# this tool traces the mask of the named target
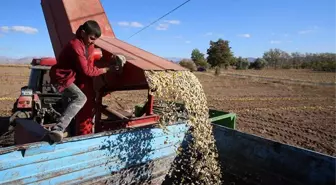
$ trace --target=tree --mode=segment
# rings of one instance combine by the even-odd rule
[[[292,54],[291,52],[291,57],[290,62],[293,68],[297,69],[300,68],[300,65],[301,67],[304,61],[304,55],[299,53],[300,52],[293,52]]]
[[[226,68],[232,63],[233,59],[233,54],[231,51],[231,47],[229,47],[229,41],[223,40],[224,39],[219,39],[216,42],[210,41],[210,46],[207,50],[208,57],[207,58],[208,63],[213,67],[222,67],[224,66]]]
[[[281,67],[287,69],[293,68],[297,69],[301,68],[306,69],[310,69],[318,71],[326,71],[335,72],[336,68],[336,53],[304,53],[294,52],[290,54],[286,53],[286,52],[279,49],[270,49],[270,50],[264,53],[263,57],[267,62],[269,66],[276,68]],[[254,64],[253,64],[249,67],[253,68]]]
[[[198,67],[199,65],[199,63],[201,63],[205,61],[204,54],[202,53],[197,49],[193,49],[191,54],[191,58],[195,63]]]
[[[234,55],[231,59],[230,64],[230,66],[236,66],[238,61],[238,57],[237,59]]]
[[[258,70],[262,69],[267,65],[267,61],[265,59],[261,58],[257,58],[254,62],[250,64],[250,68],[252,69],[256,69]]]
[[[239,70],[244,70],[248,69],[249,65],[249,61],[247,59],[240,57],[239,56],[236,60],[236,69]]]
[[[203,61],[202,61],[198,63],[198,67],[202,67],[206,68],[206,69],[210,67],[210,64],[205,60]]]
[[[288,53],[279,49],[275,48],[276,49],[271,49],[268,51],[264,53],[263,58],[264,59],[268,62],[268,64],[276,69],[283,66],[283,65],[288,63],[290,56]]]
[[[180,65],[192,71],[196,71],[197,69],[196,65],[195,64],[192,60],[188,59],[182,59],[179,63]]]
[[[202,53],[197,49],[193,49],[191,55],[191,59],[193,60],[197,67],[201,67],[208,68],[209,66],[209,65],[206,60],[203,53]]]

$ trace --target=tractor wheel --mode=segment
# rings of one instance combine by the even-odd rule
[[[16,118],[29,119],[30,117],[29,113],[25,111],[16,111],[9,119],[9,129],[14,129],[15,125],[14,126],[14,122]]]

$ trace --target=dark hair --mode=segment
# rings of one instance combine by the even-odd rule
[[[83,30],[84,30],[86,34],[91,35],[95,35],[96,39],[97,38],[101,36],[101,29],[99,25],[96,21],[92,20],[89,20],[84,23],[84,24],[80,26],[76,32],[76,35],[79,35],[80,31]]]

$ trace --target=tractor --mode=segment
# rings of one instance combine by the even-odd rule
[[[9,130],[13,130],[15,126],[15,119],[18,118],[31,119],[45,128],[48,129],[56,122],[68,100],[64,99],[54,86],[50,82],[49,71],[52,66],[56,64],[56,59],[51,57],[47,57],[45,58],[34,58],[31,63],[31,68],[29,80],[27,85],[21,88],[21,93],[15,102],[12,109],[12,114],[9,120],[10,124]],[[74,131],[71,123],[67,132],[69,135]]]
[[[61,94],[57,90],[50,82],[49,72],[52,66],[56,64],[57,62],[56,58],[52,57],[46,57],[42,58],[34,58],[31,63],[31,68],[29,80],[28,85],[21,88],[21,93],[18,99],[16,100],[12,109],[12,114],[9,120],[10,125],[9,127],[9,131],[13,130],[15,126],[15,119],[18,118],[29,119],[33,120],[48,130],[56,123],[58,119],[70,100],[63,98]],[[99,61],[102,56],[102,50],[96,47],[90,56],[88,56],[88,60],[92,62]],[[65,136],[75,136],[75,119],[74,117],[65,132]]]

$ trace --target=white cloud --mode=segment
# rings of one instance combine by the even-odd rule
[[[318,29],[320,28],[318,26],[314,26],[310,29],[309,29],[298,31],[298,34],[302,34],[300,35],[305,34],[306,34],[314,32]]]
[[[141,23],[137,22],[131,22],[130,25],[132,27],[143,27],[143,25]]]
[[[208,32],[204,35],[206,36],[210,36],[214,34],[212,32]]]
[[[191,42],[192,41],[187,41],[189,40],[185,41],[186,44],[190,44]]]
[[[168,29],[169,25],[170,24],[166,24],[160,23],[156,28],[156,30],[164,31]]]
[[[12,27],[6,26],[2,26],[1,28],[0,26],[0,30],[3,32],[6,32],[7,33],[11,31],[20,32],[27,34],[35,34],[39,31],[37,30],[39,29],[27,26],[10,26]]]
[[[143,25],[142,24],[138,22],[133,22],[121,21],[117,23],[119,26],[132,27],[137,27],[135,28],[143,27]]]
[[[129,26],[129,22],[123,21],[116,23],[120,26]]]
[[[252,36],[249,34],[239,34],[238,36],[246,38],[250,38]]]
[[[224,37],[224,34],[221,34],[212,32],[208,32],[206,33],[202,36],[209,37]]]
[[[182,39],[184,37],[180,35],[173,37],[177,39]]]
[[[297,33],[301,34],[305,34],[313,32],[315,30],[310,30],[312,29],[308,30],[302,30]]]
[[[178,25],[182,22],[178,20],[166,20],[164,21],[162,22],[164,23],[159,23],[157,27],[156,26],[156,30],[163,31],[167,30],[168,29],[170,25]]]
[[[177,20],[165,20],[164,22],[166,23],[173,24],[177,25],[181,23],[181,21]]]
[[[291,40],[284,40],[286,41],[280,40],[272,40],[271,39],[270,44],[275,44],[288,43],[293,43],[293,41]]]
[[[283,42],[279,40],[278,40],[271,40],[270,43],[273,44],[279,44]]]
[[[10,28],[7,26],[2,26],[1,28],[0,26],[0,30],[3,32],[9,32]]]
[[[38,32],[39,31],[35,28],[24,26],[13,26],[12,29],[13,31],[22,32],[28,34],[34,34]]]

